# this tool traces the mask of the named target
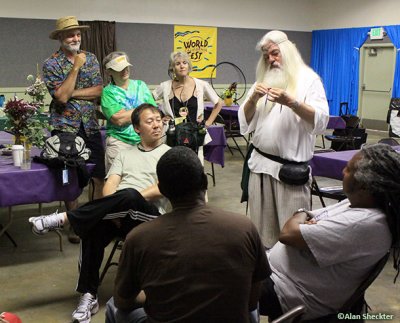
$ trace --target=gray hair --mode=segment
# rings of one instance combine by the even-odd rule
[[[168,74],[171,76],[173,75],[174,71],[175,61],[176,63],[177,58],[182,58],[182,59],[187,61],[189,66],[189,72],[191,72],[193,68],[192,63],[187,53],[186,52],[178,51],[177,52],[173,52],[170,54],[168,70]]]
[[[302,58],[300,53],[294,43],[289,40],[286,34],[282,32],[277,30],[273,30],[264,35],[261,40],[257,44],[256,49],[261,50],[263,46],[267,45],[268,43],[272,43],[277,44],[279,48],[282,56],[282,64],[288,72],[290,77],[292,78],[296,77],[297,72],[301,66],[307,67]],[[267,70],[267,65],[262,53],[257,65],[256,76],[257,82],[261,82],[264,78],[265,71]]]
[[[392,234],[392,245],[394,249],[393,255],[394,259],[394,268],[398,270],[395,279],[398,277],[400,270],[400,154],[387,144],[377,144],[375,145],[368,145],[362,148],[361,153],[362,158],[358,160],[354,176],[355,179],[360,186],[372,194],[377,202],[379,207],[386,215],[388,224]]]

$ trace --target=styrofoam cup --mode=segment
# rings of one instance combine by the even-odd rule
[[[20,167],[22,162],[23,158],[24,147],[21,145],[12,145],[12,151],[14,166]]]

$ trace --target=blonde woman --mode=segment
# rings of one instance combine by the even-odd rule
[[[217,94],[208,82],[189,76],[189,74],[192,70],[192,64],[186,52],[178,52],[170,53],[168,72],[172,79],[161,83],[153,92],[153,95],[156,100],[162,99],[163,103],[161,108],[167,119],[185,119],[190,122],[197,123],[205,121],[206,127],[210,126],[214,121],[222,107],[222,103]],[[208,119],[204,121],[204,98],[213,103],[214,107]],[[202,147],[199,148],[199,157],[203,162],[203,156]]]

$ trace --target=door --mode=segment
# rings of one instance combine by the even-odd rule
[[[387,130],[388,126],[386,122],[387,113],[391,98],[396,54],[393,44],[382,44],[378,45],[366,44],[361,48],[360,71],[359,108],[358,113],[362,121],[363,126],[370,129]]]

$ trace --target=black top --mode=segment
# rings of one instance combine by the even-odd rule
[[[188,110],[188,112],[187,121],[188,121],[196,123],[197,121],[197,117],[198,103],[197,99],[194,95],[195,88],[194,88],[192,96],[186,101],[183,102],[176,97],[175,92],[173,98],[169,100],[171,107],[175,117],[181,117],[183,116],[179,113],[181,112],[181,108],[185,108],[185,106]]]

